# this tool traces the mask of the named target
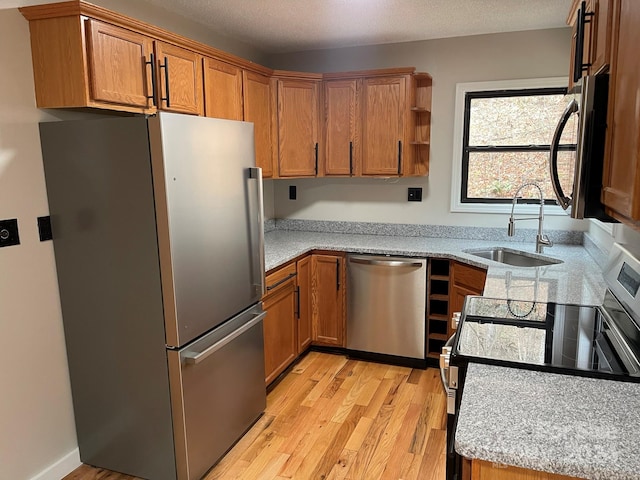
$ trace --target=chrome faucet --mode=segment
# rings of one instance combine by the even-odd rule
[[[545,246],[551,247],[553,244],[547,235],[543,234],[544,208],[544,196],[541,188],[537,183],[529,182],[520,186],[514,195],[512,203],[511,215],[510,215],[508,227],[508,236],[514,236],[515,232],[515,221],[524,220],[538,220],[538,232],[536,238],[536,253],[542,253]],[[518,198],[518,195],[522,189],[533,185],[538,190],[540,197],[540,209],[538,217],[528,217],[514,218],[514,209]]]

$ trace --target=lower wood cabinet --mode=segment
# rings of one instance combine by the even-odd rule
[[[346,256],[343,252],[339,254],[312,254],[312,312],[313,344],[343,347],[346,345],[345,338],[346,319],[345,314],[345,306]]]
[[[465,297],[469,295],[482,295],[486,279],[486,270],[459,262],[452,262],[451,269],[451,286],[449,294],[450,313],[450,317],[456,312],[461,312],[463,307]],[[453,329],[449,321],[449,335],[453,334]]]
[[[298,261],[296,265],[297,271],[297,285],[296,289],[297,297],[297,336],[298,354],[302,353],[311,345],[312,339],[312,320],[311,297],[311,256],[309,255]]]
[[[296,276],[296,264],[291,264],[267,276],[266,281],[267,292],[263,298],[263,307],[266,312],[263,324],[264,336],[265,366],[265,383],[269,384],[293,362],[298,354],[298,344],[296,323],[297,319]]]
[[[471,474],[470,478],[463,475],[463,480],[575,480],[577,477],[572,477],[509,466],[494,463],[480,460],[471,460]]]

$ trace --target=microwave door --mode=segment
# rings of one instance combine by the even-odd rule
[[[555,130],[550,148],[550,161],[549,163],[551,183],[559,205],[566,211],[572,204],[573,193],[569,192],[565,193],[562,187],[558,171],[558,159],[560,148],[560,142],[563,135],[564,131],[573,115],[578,113],[579,107],[578,102],[573,98],[564,111]],[[576,154],[576,159],[578,158]]]

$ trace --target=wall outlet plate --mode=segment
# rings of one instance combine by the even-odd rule
[[[289,199],[292,200],[296,200],[297,196],[297,189],[295,185],[290,185],[289,188]]]
[[[421,202],[422,200],[422,190],[421,186],[416,188],[408,188],[408,196],[407,200],[411,202]]]
[[[51,221],[50,216],[37,217],[38,226],[40,241],[44,241],[51,240],[52,238]]]
[[[0,220],[0,247],[4,247],[9,246],[16,245],[20,244],[18,228],[18,223],[17,219],[10,219],[6,220]]]

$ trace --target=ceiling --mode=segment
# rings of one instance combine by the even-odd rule
[[[151,3],[209,26],[222,34],[251,44],[268,53],[278,53],[350,46],[369,45],[502,32],[564,27],[572,0],[192,0],[146,0]]]
[[[572,0],[145,0],[150,3],[203,24],[221,34],[248,43],[267,53],[279,53],[351,46],[380,44],[493,33],[564,27]],[[47,3],[57,0],[0,0],[0,9],[32,4]]]

